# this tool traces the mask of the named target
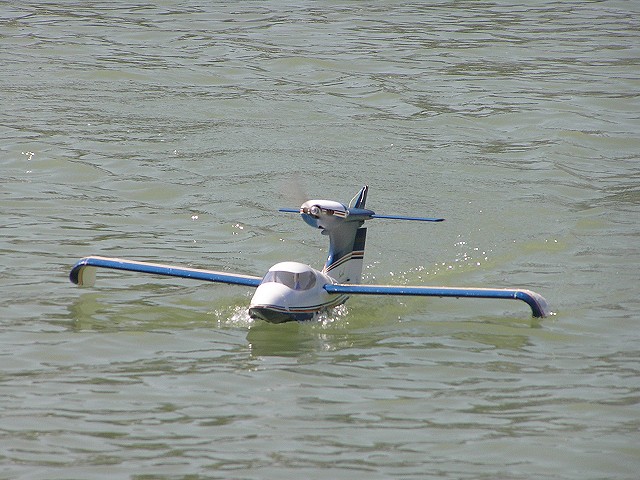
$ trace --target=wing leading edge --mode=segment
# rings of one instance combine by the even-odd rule
[[[82,258],[75,264],[70,273],[70,281],[81,286],[92,286],[95,282],[96,268],[103,268],[144,273],[166,276],[170,276],[237,285],[257,287],[263,278],[253,276],[199,269],[143,262],[96,256]]]
[[[499,289],[477,288],[439,287],[415,286],[364,285],[339,284],[328,284],[323,287],[328,293],[345,294],[378,295],[428,296],[462,298],[460,297],[498,299],[514,299],[526,302],[530,306],[533,317],[547,317],[550,313],[549,308],[545,299],[535,292],[524,289]]]

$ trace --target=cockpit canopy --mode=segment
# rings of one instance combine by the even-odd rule
[[[286,268],[285,264],[293,262],[284,262],[284,264],[280,264],[273,267],[267,273],[262,280],[262,284],[270,282],[280,283],[294,290],[308,290],[312,288],[316,285],[316,276],[313,270],[309,269],[293,268]]]

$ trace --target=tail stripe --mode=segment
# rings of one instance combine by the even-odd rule
[[[326,273],[351,260],[362,260],[364,257],[364,250],[350,252],[331,264],[332,265],[326,266],[322,271]]]

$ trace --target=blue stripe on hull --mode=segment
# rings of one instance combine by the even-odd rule
[[[317,315],[344,303],[349,297],[345,295],[338,295],[329,302],[324,303],[312,306],[294,307],[288,308],[276,305],[255,305],[250,307],[249,313],[252,318],[259,318],[271,323],[282,323],[290,321],[306,321],[314,319]]]

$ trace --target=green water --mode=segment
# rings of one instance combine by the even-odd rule
[[[0,478],[13,479],[283,479],[287,478],[634,479],[640,466],[640,316],[640,100],[640,10],[634,2],[343,2],[42,2],[0,3],[0,455]],[[70,267],[81,257],[96,254],[261,275],[275,262],[294,259],[320,267],[326,254],[326,239],[277,207],[296,207],[307,197],[348,201],[364,183],[371,186],[368,205],[379,213],[446,217],[442,224],[370,223],[363,281],[380,283],[531,288],[546,297],[556,315],[535,321],[524,303],[485,300],[354,298],[336,314],[317,323],[274,325],[249,321],[246,309],[252,292],[242,288],[111,272],[100,274],[95,289],[78,289],[67,280]]]

